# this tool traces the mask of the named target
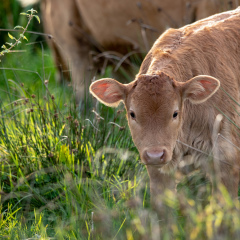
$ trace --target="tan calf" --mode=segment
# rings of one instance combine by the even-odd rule
[[[239,131],[235,124],[239,126],[239,106],[235,102],[239,102],[240,72],[240,8],[233,11],[225,12],[205,19],[179,29],[169,29],[157,40],[141,65],[140,71],[133,82],[126,84],[122,84],[112,79],[102,79],[92,83],[89,90],[97,99],[106,105],[116,107],[122,101],[126,107],[128,122],[134,142],[140,154],[142,162],[146,165],[149,174],[151,191],[154,196],[161,194],[165,187],[174,187],[174,181],[170,173],[175,170],[184,157],[191,155],[197,163],[201,164],[206,171],[213,175],[209,162],[213,159],[215,173],[219,176],[219,180],[224,184],[233,197],[237,197],[238,190],[240,159],[239,147]],[[219,113],[223,114],[223,119],[215,120]]]

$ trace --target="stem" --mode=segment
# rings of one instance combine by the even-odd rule
[[[23,33],[22,31],[22,36],[19,37],[19,39],[17,39],[15,43],[9,48],[6,50],[10,51],[13,47],[15,47],[18,42],[19,42],[21,38],[23,38],[24,35],[33,17],[32,13],[30,16],[29,14],[29,19],[27,24],[26,27],[25,26]]]
[[[38,32],[32,31],[26,31],[26,33],[35,34],[45,36],[49,38],[50,39],[54,38],[53,37],[51,34]],[[0,28],[0,33],[2,31],[7,32],[11,32],[9,31],[15,32],[19,32],[23,30],[13,29],[4,29]]]

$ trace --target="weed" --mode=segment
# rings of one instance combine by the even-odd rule
[[[10,39],[15,41],[14,43],[10,42],[12,43],[7,42],[2,46],[3,50],[0,53],[1,58],[6,53],[15,52],[12,49],[17,45],[18,45],[22,42],[19,40],[23,39],[28,40],[26,36],[25,37],[25,32],[26,32],[31,21],[34,17],[38,20],[39,24],[40,22],[40,18],[34,14],[38,12],[32,8],[31,10],[29,10],[25,13],[21,13],[21,15],[24,15],[28,17],[28,21],[26,26],[25,28],[21,26],[15,26],[14,30],[15,29],[22,29],[22,33],[20,33],[18,39],[17,38],[13,36],[8,32],[8,35]],[[6,46],[7,44],[8,46],[8,47]],[[29,12],[31,13],[28,13]]]

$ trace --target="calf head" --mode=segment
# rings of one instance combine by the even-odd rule
[[[149,165],[153,165],[159,168],[171,161],[174,147],[181,127],[183,108],[183,102],[187,99],[194,104],[198,104],[204,102],[216,92],[220,85],[220,81],[213,77],[205,75],[199,75],[185,82],[178,82],[162,72],[156,75],[147,75],[143,74],[136,77],[136,80],[128,84],[122,84],[112,79],[107,78],[93,82],[90,87],[90,91],[99,101],[108,106],[115,107],[123,100],[127,113],[127,117],[133,140],[140,154],[143,163]]]

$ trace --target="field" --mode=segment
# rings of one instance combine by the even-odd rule
[[[149,181],[145,167],[141,163],[138,153],[132,141],[125,117],[125,112],[123,104],[116,109],[108,108],[97,102],[89,95],[85,96],[85,102],[77,105],[71,83],[65,82],[61,84],[56,82],[56,71],[51,54],[44,39],[34,34],[28,34],[28,42],[24,41],[14,49],[19,52],[7,53],[1,58],[0,69],[0,178],[0,239],[101,239],[105,240],[116,239],[131,240],[135,239],[150,240],[165,239],[240,239],[240,210],[239,201],[231,199],[225,188],[221,186],[221,193],[215,196],[211,196],[211,184],[198,170],[185,177],[177,184],[177,194],[167,190],[163,197],[164,207],[164,214],[158,217],[150,204]],[[9,1],[9,6],[5,6],[13,20],[11,25],[8,16],[3,24],[4,28],[12,28],[16,25],[25,25],[24,16],[19,17],[19,12],[23,11],[15,1]],[[36,20],[33,20],[29,30],[41,31]],[[113,69],[109,66],[102,77],[111,77]],[[0,40],[4,43],[9,40],[6,32],[0,32],[5,36]]]

